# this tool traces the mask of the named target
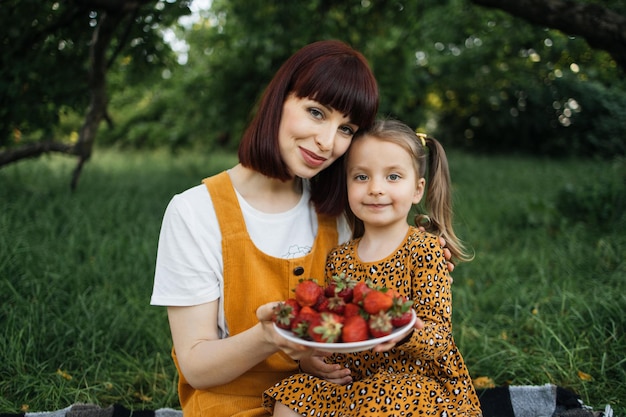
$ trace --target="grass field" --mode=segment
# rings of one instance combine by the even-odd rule
[[[74,160],[58,156],[17,163],[0,171],[0,412],[57,410],[77,402],[91,402],[106,406],[116,402],[132,409],[177,408],[176,375],[170,356],[171,343],[164,309],[149,306],[158,233],[164,209],[173,194],[198,183],[200,179],[236,163],[233,155],[218,154],[207,157],[197,153],[172,156],[164,152],[142,153],[98,150],[83,172],[77,192],[68,191]],[[504,156],[490,157],[451,153],[450,160],[456,195],[457,232],[475,252],[475,261],[458,266],[454,274],[454,334],[474,378],[486,377],[498,385],[557,384],[575,390],[586,404],[599,409],[610,403],[618,415],[626,417],[626,246],[624,161],[556,161]]]

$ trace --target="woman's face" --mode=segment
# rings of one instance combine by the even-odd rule
[[[309,98],[298,98],[292,93],[283,104],[283,110],[279,130],[279,148],[283,159],[292,175],[303,178],[311,178],[330,165],[338,158],[346,152],[354,135],[358,129],[357,125],[350,122],[349,118],[337,111]]]

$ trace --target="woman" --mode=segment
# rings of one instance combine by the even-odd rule
[[[305,46],[286,61],[269,84],[261,100],[256,114],[242,138],[239,150],[239,164],[174,197],[165,212],[159,241],[152,304],[166,306],[174,345],[172,353],[179,373],[179,396],[185,417],[210,416],[249,416],[266,415],[261,404],[263,390],[296,371],[298,367],[294,359],[305,361],[311,373],[318,365],[325,378],[345,378],[342,369],[331,368],[302,347],[290,343],[275,332],[270,319],[273,302],[288,298],[299,279],[309,277],[323,277],[326,253],[333,247],[349,238],[351,233],[342,214],[345,204],[345,183],[341,160],[357,130],[369,127],[374,121],[378,106],[378,87],[364,56],[339,41],[322,41]]]

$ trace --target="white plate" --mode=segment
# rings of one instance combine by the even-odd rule
[[[386,336],[359,342],[341,343],[327,343],[315,342],[302,339],[296,336],[290,331],[278,327],[274,323],[274,327],[279,334],[290,341],[299,344],[316,349],[321,351],[337,353],[343,353],[358,352],[371,349],[381,343],[397,338],[401,339],[408,335],[416,321],[416,315],[414,310],[411,310],[412,314],[411,321],[406,325],[400,328],[395,329],[392,333]]]

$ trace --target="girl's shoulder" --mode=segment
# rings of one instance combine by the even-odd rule
[[[407,237],[404,250],[417,257],[420,254],[425,254],[429,253],[433,256],[437,258],[444,255],[438,236],[428,232],[421,231],[413,226]]]
[[[410,228],[407,241],[412,242],[433,242],[433,241],[438,243],[438,237],[435,235],[429,232],[419,230],[416,226],[410,226]]]
[[[354,251],[357,246],[360,239],[361,238],[356,238],[358,239],[352,239],[333,248],[329,253],[330,256],[335,256],[354,252]]]

